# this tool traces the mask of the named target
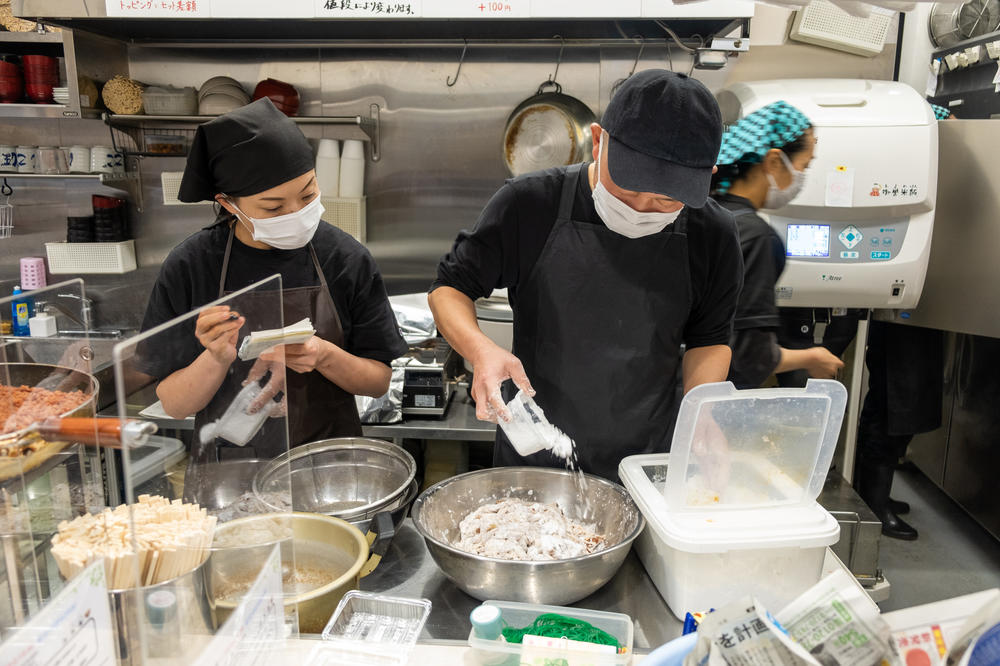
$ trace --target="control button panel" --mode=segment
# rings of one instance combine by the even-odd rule
[[[877,260],[882,261],[887,260],[891,258],[891,252],[887,251],[872,251],[870,255],[872,260]]]
[[[864,237],[861,231],[855,225],[849,225],[841,231],[838,237],[843,246],[849,250],[853,249]]]

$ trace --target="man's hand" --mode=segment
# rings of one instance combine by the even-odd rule
[[[237,356],[236,344],[239,338],[239,331],[245,322],[245,318],[230,310],[229,306],[222,305],[203,309],[199,314],[196,323],[196,336],[201,345],[208,350],[215,361],[222,365],[227,367],[233,363]]]
[[[700,470],[711,489],[720,494],[724,492],[729,483],[731,462],[728,440],[713,416],[710,409],[703,407],[695,427],[694,438],[692,444],[692,453],[697,461]]]
[[[260,359],[275,362],[283,362],[285,366],[300,374],[308,373],[317,369],[326,359],[330,351],[331,343],[314,336],[304,343],[300,344],[284,345],[261,354]]]
[[[502,417],[506,422],[510,416],[500,391],[501,384],[508,379],[512,379],[516,386],[530,396],[534,396],[535,392],[527,377],[522,364],[514,355],[495,344],[491,343],[483,348],[473,361],[474,371],[474,380],[472,388],[472,396],[476,403],[476,414],[478,419],[495,423]]]
[[[824,379],[835,379],[840,369],[844,367],[844,362],[823,346],[817,346],[808,350],[808,356],[806,368],[810,377]]]

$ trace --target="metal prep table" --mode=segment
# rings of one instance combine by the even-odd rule
[[[454,394],[450,404],[443,418],[413,417],[406,418],[400,423],[388,425],[372,425],[366,424],[362,426],[364,435],[368,437],[391,439],[395,441],[408,439],[493,442],[495,438],[496,425],[478,420],[475,414],[475,408],[471,400],[463,395]]]
[[[466,641],[471,628],[468,614],[482,602],[463,592],[443,574],[431,556],[422,538],[407,518],[396,533],[388,552],[374,572],[360,581],[360,590],[404,597],[429,599],[433,603],[431,613],[419,641],[440,640]],[[631,551],[615,577],[598,591],[573,605],[574,607],[628,614],[634,622],[634,649],[645,650],[655,648],[681,635],[682,625],[663,600],[635,552]],[[823,571],[824,576],[836,570],[846,568],[831,550],[827,548]]]

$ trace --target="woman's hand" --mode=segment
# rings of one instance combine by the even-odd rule
[[[808,350],[809,358],[806,369],[809,373],[810,377],[825,379],[836,379],[839,372],[844,366],[843,361],[824,347],[818,346]]]
[[[230,309],[228,305],[205,308],[199,313],[196,323],[196,336],[199,342],[211,355],[216,362],[227,367],[233,363],[237,356],[236,344],[239,338],[239,331],[245,323],[245,318]]]
[[[314,335],[303,344],[284,345],[261,354],[260,358],[267,361],[276,362],[283,362],[285,366],[298,373],[303,374],[317,370],[326,360],[333,344]]]

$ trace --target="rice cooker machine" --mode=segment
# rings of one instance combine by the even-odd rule
[[[933,227],[938,163],[937,121],[929,104],[907,84],[887,81],[823,79],[789,80],[736,83],[717,95],[725,124],[731,123],[765,105],[782,99],[802,111],[812,122],[817,140],[814,159],[808,170],[802,192],[786,208],[762,214],[786,243],[786,268],[776,286],[777,305],[784,307],[849,308],[913,308],[919,300],[928,264]]]

